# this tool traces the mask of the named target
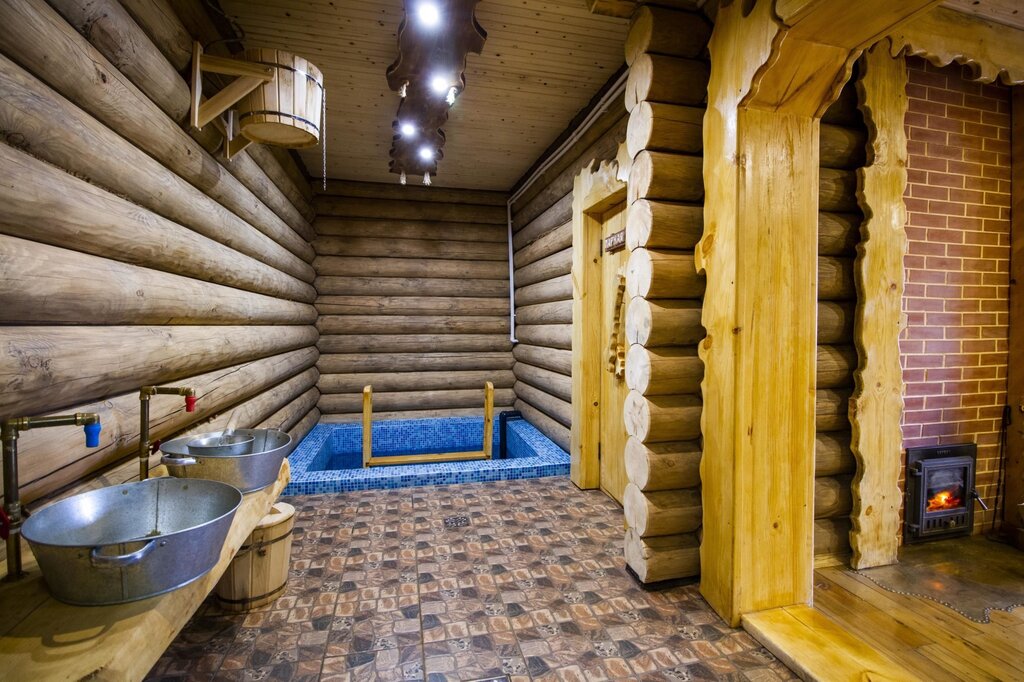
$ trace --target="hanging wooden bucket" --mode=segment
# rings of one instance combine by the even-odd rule
[[[237,106],[240,133],[251,141],[292,148],[316,146],[320,138],[324,97],[323,76],[317,67],[303,58],[284,51],[261,48],[246,49],[242,58],[248,61],[274,67],[276,72],[274,79],[258,87],[242,99]]]
[[[276,502],[270,512],[257,525],[250,536],[239,550],[215,588],[215,593],[223,608],[233,611],[244,611],[274,602],[283,592],[288,578],[294,521],[294,507],[286,503]]]

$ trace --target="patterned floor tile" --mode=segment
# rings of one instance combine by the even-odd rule
[[[297,510],[289,585],[276,603],[241,615],[223,611],[212,598],[202,606],[150,673],[149,679],[242,682],[249,680],[431,680],[582,681],[749,680],[763,682],[794,679],[788,670],[744,632],[727,627],[703,601],[695,584],[647,593],[627,574],[622,557],[622,509],[600,492],[578,490],[564,477],[411,489],[381,490],[290,498]]]

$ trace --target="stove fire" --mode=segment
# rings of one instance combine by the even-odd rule
[[[926,511],[930,512],[956,509],[963,506],[962,489],[961,491],[943,490],[937,493],[928,499]]]

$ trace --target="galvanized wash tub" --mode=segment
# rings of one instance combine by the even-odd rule
[[[242,500],[242,494],[232,486],[213,481],[192,481],[163,477],[90,491],[55,503],[33,514],[25,522],[22,533],[30,545],[53,597],[63,602],[79,605],[104,605],[136,601],[178,589],[206,574],[216,565],[235,513]]]
[[[161,444],[160,449],[163,454],[161,461],[172,476],[180,478],[216,480],[233,485],[244,493],[260,490],[277,481],[283,459],[290,453],[293,447],[292,439],[287,433],[274,429],[238,429],[226,437],[223,432],[214,432],[178,438]],[[239,443],[248,443],[251,437],[251,447],[246,446],[247,453],[235,454],[219,452],[217,446],[222,438],[228,448]]]

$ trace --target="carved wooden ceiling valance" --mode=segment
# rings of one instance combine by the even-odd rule
[[[464,72],[468,53],[481,54],[487,34],[475,19],[475,7],[480,0],[405,0],[405,16],[398,30],[399,57],[387,70],[388,86],[402,97],[393,126],[394,131],[390,167],[391,172],[402,175],[403,183],[407,174],[424,175],[424,184],[430,184],[430,176],[436,173],[438,161],[442,158],[445,139],[443,128],[447,121],[449,109],[466,86]]]

